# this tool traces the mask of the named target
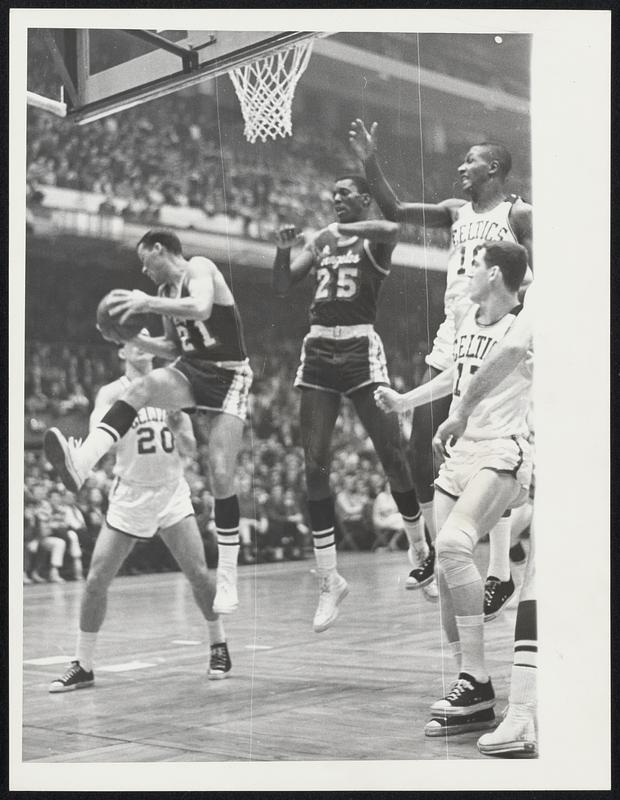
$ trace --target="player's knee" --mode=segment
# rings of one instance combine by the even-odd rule
[[[305,465],[306,479],[309,486],[315,486],[329,480],[330,467],[328,462],[316,457],[311,454],[306,454]]]
[[[410,489],[411,483],[411,474],[404,449],[398,445],[391,445],[380,453],[382,465],[388,479],[392,487],[399,491],[398,486],[405,486]]]
[[[106,594],[111,582],[111,579],[106,572],[100,569],[95,565],[91,564],[85,583],[85,591],[88,595],[100,597]]]
[[[229,467],[223,460],[215,460],[210,465],[209,471],[212,483],[212,487],[216,496],[229,496],[233,491],[233,477]]]
[[[478,537],[472,520],[465,515],[453,512],[444,525],[438,535],[436,542],[436,547],[438,566],[444,573],[449,586],[456,586],[469,584],[480,578],[473,561],[473,552]]]

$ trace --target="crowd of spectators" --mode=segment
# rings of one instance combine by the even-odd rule
[[[250,416],[238,462],[237,480],[241,514],[241,564],[304,558],[312,548],[304,490],[303,456],[298,419],[299,394],[291,386],[298,355],[298,343],[283,342],[267,349],[268,355],[252,359],[256,377],[250,399]],[[106,456],[76,496],[66,491],[45,459],[39,446],[25,451],[24,502],[24,573],[26,581],[78,579],[88,571],[92,549],[106,511],[107,495],[113,479],[114,457]],[[343,549],[367,550],[404,545],[401,528],[396,524],[382,470],[372,447],[349,401],[344,402],[333,440],[334,456],[330,480],[336,499],[339,546]],[[98,388],[120,375],[120,366],[113,349],[91,345],[58,345],[30,343],[27,352],[25,414],[30,423],[45,412],[58,421],[69,407],[82,421],[82,430],[86,432],[88,415]],[[198,445],[196,459],[186,461],[186,473],[209,561],[213,567],[216,557],[213,508],[201,414],[192,417]],[[153,542],[139,543],[123,567],[124,573],[147,572],[176,569],[174,562],[157,537]],[[407,383],[402,375],[396,375],[395,383],[402,387]]]
[[[221,137],[212,97],[199,94],[190,97],[180,92],[82,127],[31,108],[28,113],[27,152],[27,193],[32,207],[44,199],[46,185],[102,194],[99,214],[121,215],[128,221],[156,224],[162,205],[201,209],[208,218],[221,213],[242,220],[244,235],[267,240],[282,223],[293,224],[302,229],[319,229],[333,220],[331,185],[337,174],[360,170],[346,144],[346,131],[331,132],[322,128],[320,137],[309,123],[297,119],[294,136],[274,142],[247,145],[242,136],[241,120],[227,122],[227,138]],[[421,177],[410,165],[401,169],[399,175],[411,177],[399,190],[406,196],[420,193]],[[446,235],[428,230],[424,240],[421,231],[410,227],[406,234],[411,241],[443,245]],[[425,177],[424,192],[428,199],[442,190],[431,172]],[[452,178],[445,187],[447,195],[452,193]]]

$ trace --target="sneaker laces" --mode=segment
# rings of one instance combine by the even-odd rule
[[[63,676],[57,682],[63,683],[67,683],[71,679],[77,675],[83,669],[78,661],[73,661],[71,665],[67,670]]]
[[[494,598],[495,593],[497,592],[501,583],[500,579],[491,578],[487,578],[485,585],[485,603],[490,604]]]
[[[211,670],[225,671],[228,665],[228,654],[226,644],[223,643],[211,646],[210,665]]]
[[[473,691],[474,688],[471,682],[463,678],[459,678],[455,683],[453,687],[446,697],[445,699],[451,702],[457,700],[467,691]]]

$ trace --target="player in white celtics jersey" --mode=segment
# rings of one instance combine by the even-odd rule
[[[369,132],[358,118],[351,124],[350,142],[355,153],[362,160],[373,195],[387,219],[449,230],[451,241],[444,306],[445,319],[438,329],[431,351],[426,357],[427,369],[424,380],[428,381],[450,365],[454,330],[454,307],[467,293],[468,281],[476,254],[485,243],[497,241],[519,242],[527,249],[530,266],[532,262],[532,208],[519,197],[506,195],[505,182],[512,165],[511,154],[502,144],[485,143],[471,147],[458,169],[462,190],[468,199],[450,198],[439,203],[401,202],[385,179],[377,161],[377,123],[373,123]],[[447,416],[449,404],[445,398],[434,397],[427,405],[418,409],[414,416],[410,446],[411,466],[414,483],[431,537],[435,538],[436,526],[432,511],[433,489],[436,467],[433,457],[432,438],[435,429]],[[510,531],[503,524],[492,535],[489,578],[499,578],[486,612],[489,618],[497,613],[509,599],[512,583],[509,566]],[[527,270],[526,283],[532,278]]]
[[[105,521],[98,535],[82,597],[75,658],[63,676],[51,683],[49,691],[57,694],[94,685],[93,663],[96,641],[106,613],[108,588],[137,541],[151,539],[157,531],[191,584],[195,600],[206,621],[210,645],[209,680],[229,677],[231,665],[222,621],[213,611],[215,580],[208,572],[203,545],[192,507],[189,487],[185,479],[181,454],[191,455],[196,447],[190,419],[181,412],[171,413],[157,407],[145,406],[139,410],[130,429],[116,444],[115,480],[109,494],[109,505]],[[151,371],[153,356],[134,344],[126,343],[118,353],[125,362],[125,373],[119,380],[100,388],[91,417],[91,428],[97,425],[105,413],[126,390],[132,380]]]
[[[531,525],[530,546],[516,615],[513,660],[508,708],[499,727],[479,739],[478,748],[482,754],[499,757],[536,757],[538,752],[536,728],[537,692],[536,680],[537,664],[537,620],[535,578],[535,526]],[[523,309],[506,335],[473,376],[466,391],[462,393],[458,406],[451,410],[449,417],[437,430],[433,442],[439,459],[443,460],[447,455],[446,444],[462,436],[466,431],[470,415],[480,402],[528,359],[533,340],[533,319],[532,298],[536,290],[532,284],[526,293]],[[427,724],[427,730],[441,734],[447,731],[446,720],[436,719]]]
[[[480,401],[470,415],[464,433],[448,451],[449,456],[441,466],[436,480],[435,513],[439,530],[437,541],[438,572],[442,621],[447,638],[459,664],[459,675],[451,691],[430,707],[434,717],[459,717],[462,721],[483,722],[476,715],[489,714],[496,701],[484,657],[484,628],[483,584],[473,560],[473,551],[480,538],[494,528],[498,521],[527,498],[531,476],[531,464],[526,417],[529,408],[532,378],[532,351],[525,359]],[[511,328],[518,315],[518,294],[527,266],[527,251],[513,242],[495,242],[483,246],[474,257],[468,295],[473,304],[466,299],[455,310],[456,333],[453,350],[453,365],[427,383],[402,396],[385,386],[376,390],[377,401],[387,410],[403,412],[427,402],[431,396],[452,395],[451,411],[456,411],[472,377]]]

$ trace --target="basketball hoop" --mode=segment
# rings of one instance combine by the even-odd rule
[[[229,73],[239,100],[245,123],[244,134],[249,142],[254,143],[259,137],[264,143],[269,137],[274,139],[292,134],[292,123],[291,119],[292,103],[297,83],[308,65],[314,40],[310,38],[287,49],[278,51],[258,60],[232,69]]]

